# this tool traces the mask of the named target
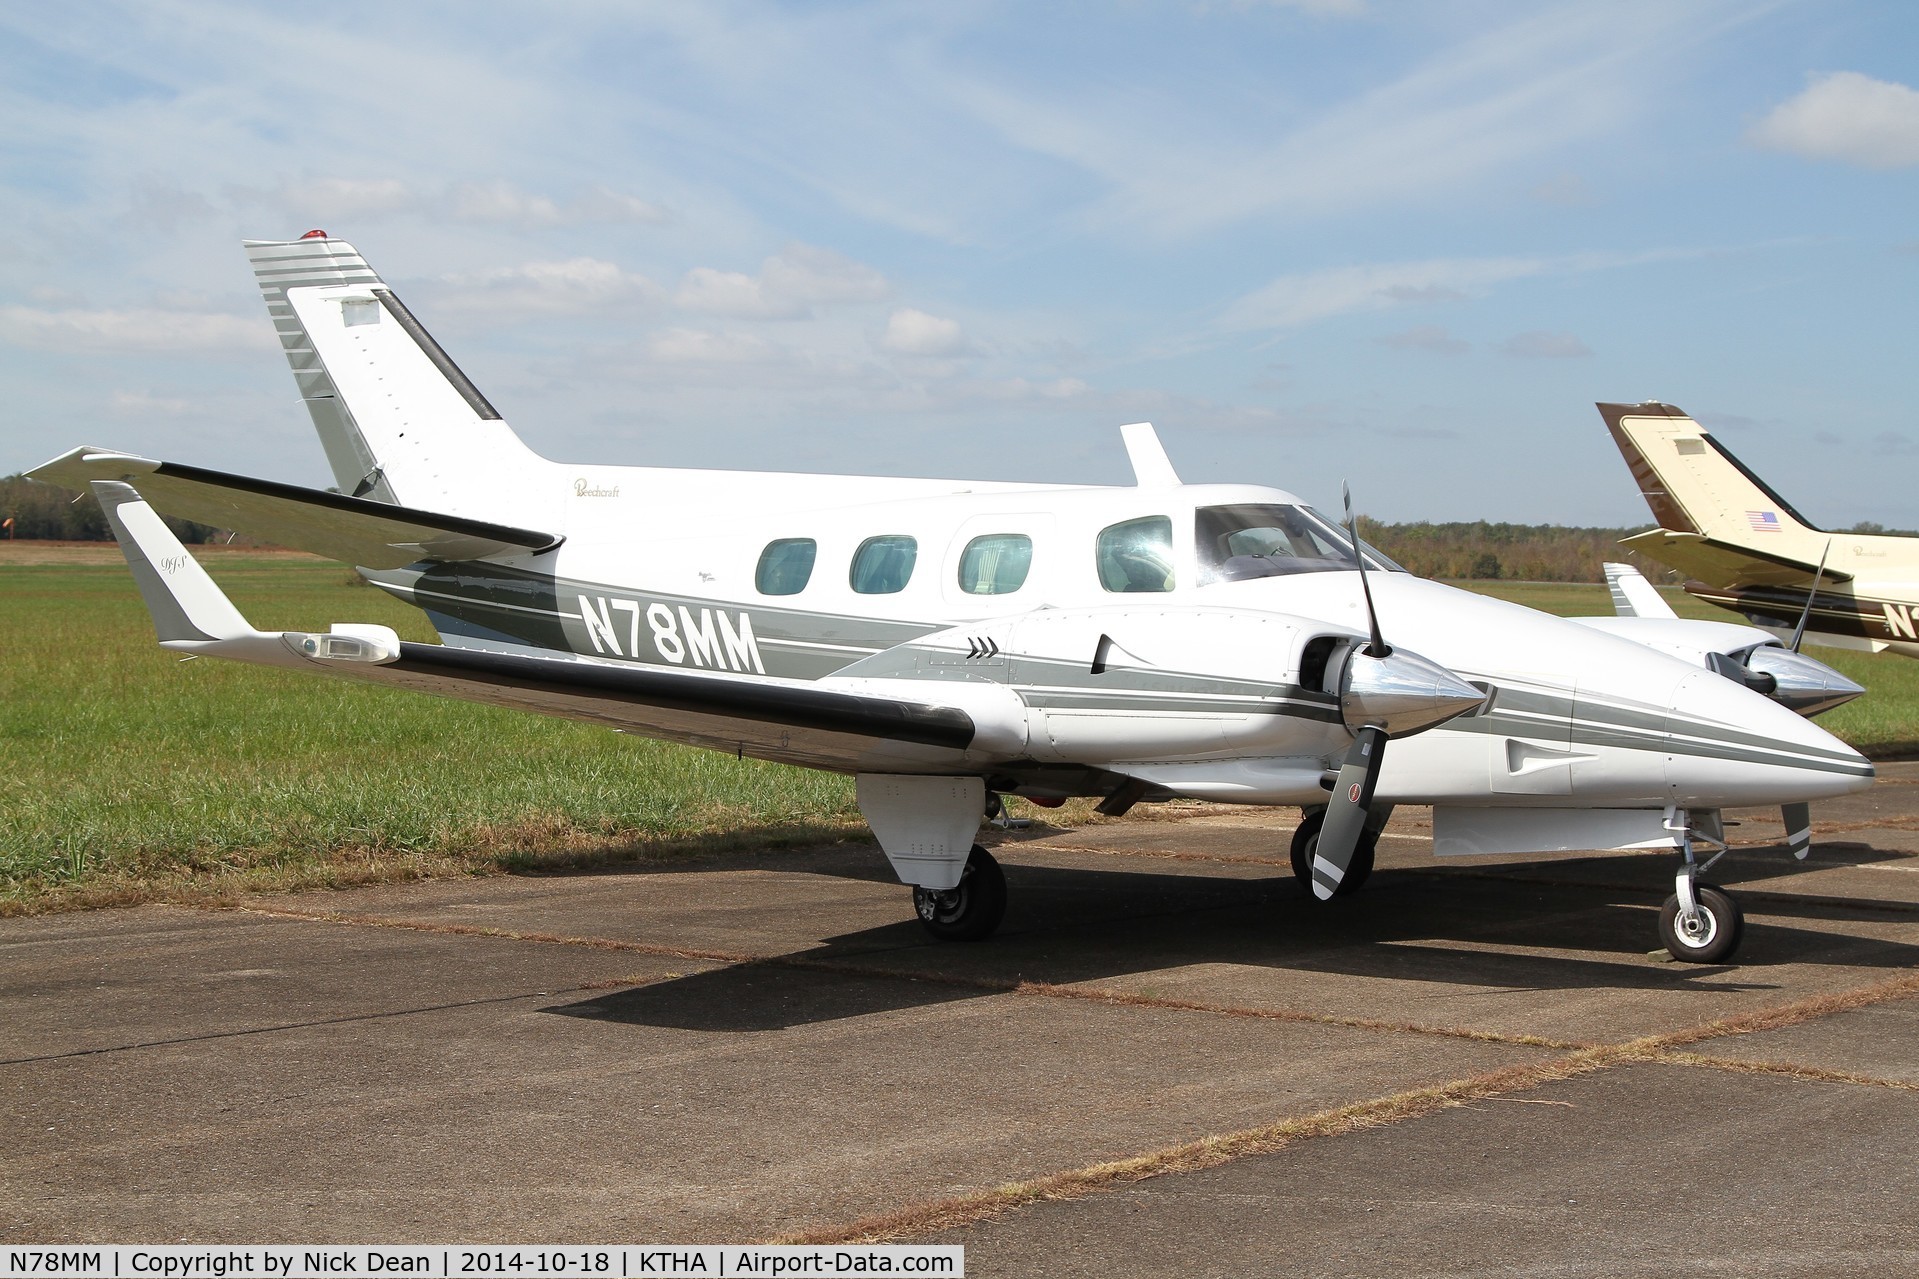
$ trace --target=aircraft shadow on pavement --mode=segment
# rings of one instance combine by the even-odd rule
[[[1498,876],[1452,877],[1382,868],[1359,894],[1327,904],[1307,901],[1292,876],[1245,878],[1008,864],[1012,903],[1004,929],[983,944],[937,944],[911,919],[825,939],[820,946],[759,962],[730,965],[545,1009],[552,1013],[616,1023],[723,1032],[771,1030],[984,997],[1023,981],[1064,984],[1212,965],[1280,974],[1276,982],[1253,973],[1234,982],[1260,1003],[1289,1005],[1287,973],[1430,984],[1436,993],[1506,991],[1516,996],[1585,989],[1666,991],[1696,989],[1706,998],[1735,990],[1777,988],[1758,966],[1804,962],[1906,970],[1919,963],[1919,945],[1779,923],[1779,919],[1861,918],[1860,913],[1826,903],[1755,903],[1737,965],[1716,968],[1646,962],[1655,946],[1656,878],[1626,889]],[[1614,859],[1592,859],[1608,879],[1640,879]],[[1321,984],[1302,1004],[1324,1006],[1327,993]],[[1364,990],[1348,986],[1336,997],[1350,1002]],[[902,916],[911,905],[901,889]]]

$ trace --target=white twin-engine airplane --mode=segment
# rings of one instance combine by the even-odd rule
[[[1695,844],[1723,850],[1721,807],[1781,803],[1803,829],[1808,802],[1869,787],[1874,769],[1860,754],[1745,682],[1622,636],[1410,576],[1292,495],[1269,487],[1181,484],[1149,425],[1123,428],[1137,485],[1102,487],[564,465],[534,455],[352,246],[317,231],[294,242],[248,242],[247,251],[342,493],[316,491],[86,447],[33,472],[100,497],[167,649],[325,673],[518,708],[856,777],[858,804],[927,928],[941,939],[980,939],[996,929],[1006,904],[1005,878],[974,836],[1004,794],[1045,802],[1092,795],[1106,814],[1173,797],[1302,807],[1293,867],[1320,900],[1358,888],[1392,805],[1432,805],[1440,855],[1668,847],[1684,858],[1660,930],[1675,957],[1717,963],[1737,946],[1742,918],[1730,898],[1701,880]],[[444,644],[404,643],[386,626],[341,623],[322,633],[255,631],[149,506],[337,558],[428,614]]]

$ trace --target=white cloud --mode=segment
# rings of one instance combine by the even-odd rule
[[[1757,145],[1814,159],[1831,160],[1873,169],[1895,169],[1919,164],[1919,92],[1905,85],[1878,80],[1856,72],[1839,72],[1815,77],[1803,92],[1779,105],[1748,132],[1748,140]]]
[[[416,217],[436,222],[508,227],[522,231],[587,223],[666,224],[672,219],[663,206],[602,186],[592,186],[569,200],[535,192],[502,178],[487,182],[417,183],[391,178],[323,176],[290,180],[269,193],[240,187],[230,193],[242,202],[262,198],[294,219],[317,223],[384,216]]]
[[[564,314],[586,312],[613,306],[659,301],[665,292],[648,277],[626,271],[614,263],[587,256],[561,260],[528,262],[521,265],[442,277],[452,290],[447,304],[467,308],[485,308],[495,313],[514,310]]]
[[[1472,347],[1470,342],[1453,336],[1443,327],[1435,325],[1420,325],[1402,332],[1383,336],[1377,339],[1379,343],[1400,349],[1419,350],[1445,355],[1457,355],[1466,353]]]
[[[772,363],[785,359],[785,352],[757,335],[673,328],[654,335],[646,343],[646,353],[651,360],[673,364],[716,365],[743,365]]]
[[[12,305],[0,307],[0,338],[33,348],[60,351],[244,351],[251,354],[261,349],[277,349],[271,326],[261,319],[228,315],[143,308],[87,310],[79,309],[51,310]]]
[[[798,319],[810,315],[817,306],[880,301],[891,291],[885,277],[878,271],[832,251],[802,244],[793,244],[765,260],[758,276],[701,267],[688,272],[674,296],[675,304],[689,311],[751,319]]]
[[[177,397],[159,396],[143,391],[136,392],[118,391],[109,396],[109,406],[114,412],[134,417],[166,416],[171,417],[182,416],[192,411],[193,405],[187,400]]]
[[[913,308],[902,308],[892,313],[880,342],[881,348],[895,353],[918,356],[954,356],[968,353],[969,347],[958,321],[948,318],[938,317]]]
[[[671,215],[663,206],[631,195],[596,186],[571,203],[567,211],[571,220],[595,222],[665,225],[672,220]]]
[[[1366,264],[1281,277],[1230,304],[1220,318],[1221,327],[1231,330],[1295,327],[1336,315],[1460,297],[1500,282],[1542,274],[1552,265],[1545,259],[1520,258],[1442,259],[1417,262]]]
[[[1388,206],[1473,187],[1484,175],[1565,151],[1572,143],[1616,130],[1672,92],[1674,60],[1746,16],[1728,3],[1675,4],[1639,0],[1610,4],[1562,4],[1539,10],[1499,9],[1524,14],[1461,40],[1439,43],[1421,63],[1364,91],[1291,104],[1283,92],[1245,99],[1264,109],[1248,111],[1219,102],[1204,87],[1182,97],[1159,93],[1152,84],[1069,93],[972,82],[955,83],[953,95],[1013,145],[1071,164],[1105,183],[1109,192],[1088,210],[1088,220],[1106,230],[1180,236],[1259,216],[1322,217],[1349,209]]]
[[[326,177],[298,180],[283,187],[279,193],[281,201],[291,210],[317,218],[349,218],[416,209],[421,202],[419,192],[397,179],[358,179]]]
[[[1516,335],[1499,345],[1499,349],[1510,356],[1525,358],[1568,358],[1589,357],[1594,353],[1574,334],[1539,331],[1530,331]]]
[[[460,221],[501,223],[523,227],[558,224],[563,219],[559,206],[549,197],[529,193],[504,180],[487,183],[463,183],[455,185],[448,193],[450,215]]]

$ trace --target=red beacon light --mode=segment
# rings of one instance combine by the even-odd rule
[[[319,238],[323,239],[330,238],[325,230],[318,229],[314,229],[308,231],[298,238],[302,240]]]

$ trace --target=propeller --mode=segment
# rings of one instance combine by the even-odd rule
[[[1829,537],[1817,566],[1812,586],[1800,618],[1795,628],[1789,649],[1796,654],[1800,651],[1810,614],[1823,573],[1823,566],[1829,556],[1831,541]]]
[[[1375,658],[1383,659],[1390,656],[1392,651],[1384,642],[1366,574],[1364,560],[1356,530],[1356,519],[1353,509],[1349,484],[1342,482],[1342,496],[1348,532],[1365,602],[1370,631],[1370,651]]]
[[[1341,711],[1355,738],[1340,768],[1321,827],[1311,867],[1312,890],[1318,899],[1327,900],[1338,892],[1366,830],[1378,774],[1390,736],[1418,731],[1483,705],[1487,694],[1424,657],[1388,646],[1381,631],[1358,537],[1349,486],[1342,484],[1347,529],[1367,611],[1370,641],[1349,655],[1342,680]]]

